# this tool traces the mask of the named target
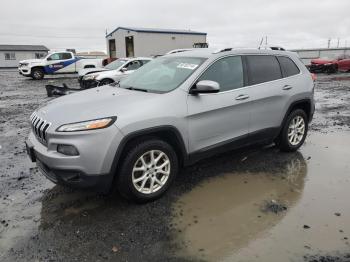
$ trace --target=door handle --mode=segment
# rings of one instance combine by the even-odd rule
[[[292,86],[288,85],[284,85],[282,89],[285,90],[289,90],[293,88]]]
[[[239,100],[244,100],[249,98],[249,96],[245,94],[242,94],[238,96],[234,99]]]

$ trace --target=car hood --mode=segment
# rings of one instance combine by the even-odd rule
[[[98,79],[102,79],[107,77],[111,77],[116,76],[123,75],[126,73],[121,72],[118,70],[110,70],[108,71],[101,72],[96,74],[98,74]]]
[[[98,72],[107,71],[110,69],[102,68],[87,68],[79,70],[78,74],[80,75],[78,76],[84,76],[84,75],[93,73]]]
[[[126,116],[130,111],[130,107],[135,108],[135,104],[139,108],[146,108],[148,104],[153,102],[149,100],[157,99],[160,95],[158,94],[129,90],[111,86],[102,86],[104,87],[95,88],[79,92],[58,98],[51,101],[37,110],[38,116],[52,123],[53,127],[56,128],[63,124],[71,123],[113,116]]]
[[[39,63],[43,61],[42,59],[29,59],[27,60],[22,60],[18,62],[20,63]]]

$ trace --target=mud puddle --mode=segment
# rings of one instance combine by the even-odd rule
[[[305,257],[321,253],[332,254],[338,252],[346,252],[350,250],[348,238],[350,237],[350,192],[349,188],[350,184],[350,132],[337,132],[327,134],[313,133],[309,136],[306,143],[299,152],[288,154],[266,151],[266,158],[255,162],[254,158],[246,160],[247,171],[238,168],[206,180],[184,195],[174,205],[174,226],[176,230],[176,242],[181,248],[180,256],[211,261],[302,261]],[[284,208],[277,212],[268,212],[265,207],[270,202],[275,203],[283,203]],[[271,154],[284,158],[285,161],[278,161],[283,164],[276,170],[273,165]],[[271,165],[271,171],[259,166],[260,161],[265,161],[265,166]]]

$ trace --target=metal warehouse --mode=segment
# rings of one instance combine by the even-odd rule
[[[191,48],[196,44],[206,43],[206,39],[207,33],[199,32],[188,30],[158,29],[142,28],[118,27],[110,33],[106,35],[107,47],[108,54],[110,58],[121,57],[153,56],[165,54],[167,52],[174,49]]]
[[[38,59],[43,57],[47,55],[49,50],[48,48],[42,45],[0,45],[0,68],[13,67],[17,67],[19,62],[19,61],[29,59]]]

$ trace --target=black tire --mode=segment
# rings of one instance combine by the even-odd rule
[[[178,172],[179,165],[177,156],[173,148],[167,143],[163,141],[156,138],[150,138],[146,140],[140,140],[134,143],[126,149],[127,151],[125,155],[122,159],[122,163],[117,175],[116,184],[118,190],[120,194],[124,197],[128,199],[139,203],[143,203],[155,200],[164,194],[172,183]],[[133,182],[133,169],[136,164],[142,155],[150,151],[151,150],[158,150],[164,153],[168,159],[170,163],[170,172],[166,181],[156,192],[150,193],[143,193],[139,191],[136,187]],[[144,173],[140,176],[142,176],[147,172],[143,171],[138,171]]]
[[[326,73],[328,74],[332,74],[337,73],[338,70],[337,65],[329,65],[331,66],[327,66]]]
[[[45,74],[43,69],[41,68],[35,68],[31,70],[31,77],[35,80],[39,80],[43,79]]]
[[[110,84],[114,82],[113,80],[109,79],[104,79],[100,81],[99,86],[109,85]]]
[[[292,152],[298,150],[300,147],[304,142],[307,135],[308,129],[308,118],[304,110],[300,109],[296,109],[291,112],[288,116],[285,122],[279,137],[277,140],[276,144],[280,149],[281,151],[288,152]],[[288,138],[289,127],[291,124],[292,120],[293,120],[298,117],[300,117],[303,119],[304,123],[304,132],[301,140],[296,144],[292,144]]]

